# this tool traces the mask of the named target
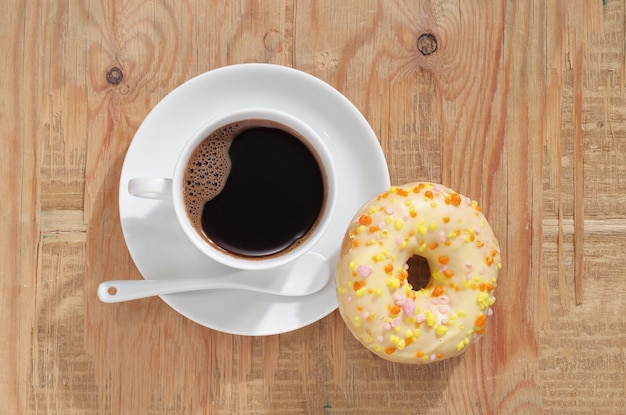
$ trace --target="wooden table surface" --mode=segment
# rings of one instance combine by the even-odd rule
[[[3,414],[547,414],[623,414],[626,410],[626,241],[626,4],[623,0],[557,1],[359,1],[216,1],[11,1],[1,7],[0,111],[1,159],[0,400]],[[337,311],[304,329],[266,337],[246,337],[220,333],[187,320],[157,298],[115,305],[100,303],[95,287],[106,278],[141,278],[127,251],[119,222],[118,185],[124,155],[141,121],[167,93],[191,77],[221,66],[246,62],[266,62],[297,68],[330,83],[355,104],[374,129],[385,153],[393,185],[420,180],[438,181],[480,201],[501,243],[504,263],[496,293],[498,300],[482,341],[460,357],[425,366],[392,364],[374,356],[351,337]]]

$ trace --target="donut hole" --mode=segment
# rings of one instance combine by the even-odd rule
[[[408,269],[408,275],[407,279],[413,288],[413,290],[418,291],[423,288],[426,288],[430,281],[431,277],[430,268],[427,261],[424,257],[418,255],[414,255],[407,261]]]

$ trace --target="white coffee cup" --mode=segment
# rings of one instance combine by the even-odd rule
[[[189,240],[203,253],[217,262],[237,269],[269,269],[289,263],[309,251],[313,250],[314,246],[325,233],[333,216],[337,197],[337,180],[334,163],[327,145],[311,127],[299,119],[285,112],[267,108],[249,108],[232,112],[209,121],[195,132],[187,141],[177,159],[172,178],[153,178],[137,177],[129,180],[128,189],[130,194],[141,198],[172,200],[177,220]],[[284,249],[267,255],[247,255],[235,252],[227,247],[221,246],[198,227],[197,220],[195,226],[187,211],[185,200],[190,198],[185,193],[183,182],[188,163],[194,152],[211,135],[225,126],[243,122],[253,125],[251,120],[260,120],[259,124],[270,123],[298,138],[310,151],[316,160],[323,180],[323,198],[317,219],[309,231],[295,243]],[[234,166],[226,175],[230,174],[238,166]],[[272,192],[272,185],[268,183],[268,191]],[[291,217],[298,212],[291,212]],[[236,223],[230,224],[235,227]]]

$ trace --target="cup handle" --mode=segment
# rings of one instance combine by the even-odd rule
[[[132,178],[128,184],[128,193],[134,196],[143,198],[161,200],[172,200],[172,179],[166,178]]]

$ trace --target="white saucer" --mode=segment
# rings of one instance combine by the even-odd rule
[[[319,79],[291,68],[265,64],[243,64],[224,67],[200,75],[182,84],[157,104],[142,123],[128,149],[121,174],[119,201],[122,230],[130,253],[137,267],[145,279],[166,279],[217,275],[232,272],[232,270],[207,258],[188,241],[176,220],[171,202],[140,199],[129,195],[127,189],[128,180],[134,177],[171,177],[178,154],[188,137],[210,118],[244,107],[264,106],[288,112],[305,121],[325,140],[336,160],[339,184],[336,214],[326,235],[313,249],[329,258],[331,270],[335,267],[340,246],[348,223],[359,208],[372,197],[388,188],[390,184],[386,162],[377,138],[364,117],[343,95]],[[305,297],[283,297],[233,290],[204,291],[165,295],[161,298],[176,311],[201,325],[227,333],[247,335],[271,335],[298,329],[319,320],[337,308],[335,288],[332,280],[321,292]]]

